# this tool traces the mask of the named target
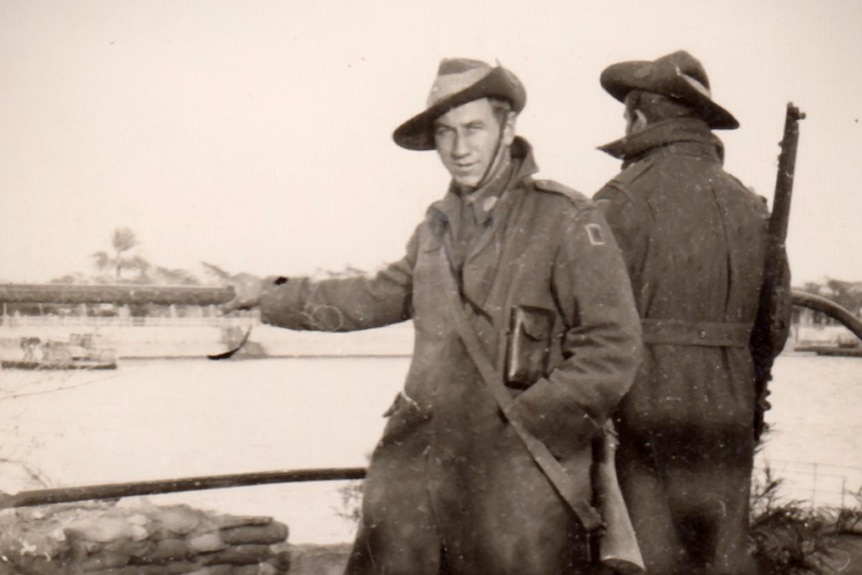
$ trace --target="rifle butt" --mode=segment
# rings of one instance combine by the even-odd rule
[[[603,458],[597,466],[596,487],[605,528],[601,536],[599,547],[600,562],[614,572],[626,575],[637,575],[645,572],[645,565],[627,507],[620,488],[616,471],[615,456],[617,440],[613,432],[606,429]]]

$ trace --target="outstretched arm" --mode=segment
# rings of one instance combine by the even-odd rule
[[[299,277],[274,277],[261,278],[245,274],[234,276],[231,282],[236,298],[224,306],[224,310],[259,308],[264,323],[296,330],[337,331],[351,331],[380,327],[407,320],[411,317],[412,295],[412,271],[415,260],[415,239],[410,240],[406,256],[399,261],[389,265],[375,275],[321,280]]]

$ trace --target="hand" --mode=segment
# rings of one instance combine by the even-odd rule
[[[220,306],[222,313],[227,314],[237,310],[246,310],[259,306],[261,296],[263,279],[257,276],[246,273],[240,273],[228,278],[228,286],[232,288],[234,292],[234,298]]]

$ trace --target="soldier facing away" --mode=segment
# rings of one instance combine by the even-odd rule
[[[649,574],[656,575],[703,573],[742,575],[753,571],[747,543],[750,486],[755,442],[756,366],[772,365],[788,334],[765,323],[760,301],[771,301],[773,312],[789,318],[790,302],[761,298],[766,261],[768,213],[764,202],[723,169],[723,145],[711,130],[737,128],[737,119],[711,99],[707,75],[701,64],[687,52],[679,51],[654,60],[617,63],[602,71],[601,86],[625,105],[626,136],[600,149],[623,161],[623,170],[594,197],[606,208],[606,216],[623,251],[642,325],[646,356],[628,396],[621,402],[617,423],[621,444],[617,455],[619,478]],[[769,264],[786,267],[786,257]],[[789,284],[789,272],[778,281]]]
[[[605,219],[590,200],[552,181],[532,179],[537,169],[529,143],[515,135],[516,118],[527,102],[524,87],[511,71],[472,60],[442,60],[425,109],[395,130],[394,141],[404,149],[436,151],[453,180],[445,196],[430,207],[409,241],[404,258],[372,276],[314,281],[302,278],[236,276],[236,298],[226,309],[259,307],[263,322],[296,330],[347,331],[369,329],[412,319],[415,331],[415,350],[404,387],[389,410],[387,426],[371,458],[363,493],[362,520],[347,568],[349,574],[415,575],[501,573],[552,575],[589,573],[588,538],[580,518],[591,516],[593,448],[605,422],[630,385],[640,359],[640,326],[620,253]],[[552,484],[536,460],[562,471],[563,481]],[[543,450],[553,461],[533,454]]]

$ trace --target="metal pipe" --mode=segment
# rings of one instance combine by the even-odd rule
[[[798,290],[793,290],[792,295],[792,300],[794,305],[811,309],[825,314],[837,320],[845,326],[862,341],[862,320],[844,307],[830,300],[821,296]]]
[[[24,491],[13,494],[0,494],[0,509],[24,507],[91,500],[116,499],[126,497],[182,492],[268,484],[340,480],[362,480],[366,474],[366,468],[320,468],[257,472],[223,475],[192,477],[162,480],[119,483]]]

